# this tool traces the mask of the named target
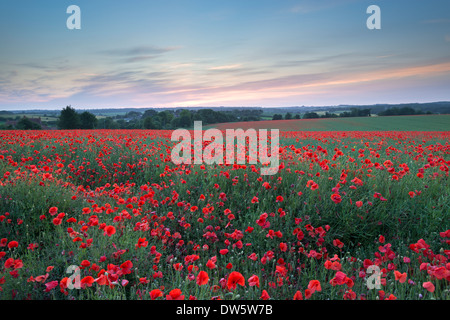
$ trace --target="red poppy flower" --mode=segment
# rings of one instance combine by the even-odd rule
[[[207,263],[206,262],[206,266],[210,269],[212,269],[216,268],[215,260],[211,259],[209,259]]]
[[[397,270],[395,270],[394,272],[395,278],[396,281],[397,279],[400,283],[404,283],[405,282],[407,277],[407,273],[406,272],[402,273]]]
[[[106,226],[104,230],[104,235],[108,235],[110,237],[117,232],[116,231],[116,230],[114,226]]]
[[[258,276],[254,275],[249,278],[248,279],[249,286],[257,286],[259,289],[260,285],[260,281]]]
[[[312,294],[313,293],[316,291],[320,292],[321,290],[321,285],[319,280],[311,280],[308,285],[308,289],[310,289]]]
[[[227,284],[228,291],[229,290],[234,290],[238,284],[242,286],[245,286],[245,279],[242,274],[236,271],[233,272],[232,271],[228,277]]]
[[[46,287],[45,292],[49,292],[57,286],[59,285],[59,282],[55,280],[45,284]]]
[[[81,287],[84,288],[87,286],[87,287],[91,287],[94,282],[94,278],[91,276],[87,276],[82,279],[81,280]]]
[[[149,295],[150,295],[151,300],[155,300],[156,298],[161,297],[163,296],[163,292],[162,291],[158,289],[153,289],[155,290],[150,291]]]
[[[356,293],[354,292],[350,289],[350,290],[345,293],[343,298],[345,299],[343,300],[355,300],[356,298]]]
[[[341,202],[342,200],[340,195],[338,194],[332,194],[331,196],[331,200],[337,204]]]
[[[34,279],[36,282],[44,282],[49,276],[48,272],[46,275],[42,275],[38,276]]]
[[[209,279],[208,273],[204,271],[200,271],[198,275],[197,276],[196,282],[199,286],[207,284],[207,283]]]
[[[424,288],[430,292],[433,293],[435,290],[435,285],[434,287],[433,283],[429,282],[424,282],[423,284],[423,288]]]
[[[122,274],[126,275],[131,273],[131,268],[133,267],[133,263],[129,260],[126,261],[120,265],[120,267]]]
[[[145,236],[144,238],[140,238],[138,239],[138,243],[135,245],[136,249],[139,248],[143,247],[147,247],[148,243],[148,240],[147,242]]]
[[[183,265],[180,263],[175,263],[177,264],[173,264],[174,269],[177,271],[181,271],[183,269]]]
[[[342,248],[344,246],[344,242],[343,244],[339,239],[335,239],[334,241],[333,239],[333,245],[339,248]]]
[[[182,293],[180,289],[174,289],[169,292],[169,295],[166,295],[166,300],[184,300],[185,297]]]
[[[267,291],[265,290],[263,290],[261,295],[260,299],[265,300],[271,299],[270,298],[270,297]]]
[[[294,295],[293,300],[303,300],[303,296],[301,292],[302,291],[297,291]]]
[[[312,295],[312,293],[310,289],[305,289],[305,299],[309,299]]]
[[[56,207],[52,207],[49,209],[49,213],[53,216],[54,215],[58,212],[58,208]]]
[[[8,248],[11,249],[17,247],[18,247],[18,242],[16,241],[10,241],[8,244]]]

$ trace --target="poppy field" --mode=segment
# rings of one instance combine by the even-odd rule
[[[0,131],[0,298],[6,300],[110,300],[114,299],[149,300],[439,300],[450,300],[450,191],[449,176],[450,154],[450,132],[360,131],[280,131],[279,170],[275,175],[260,175],[262,163],[242,165],[174,164],[169,157],[176,142],[171,141],[171,131],[143,130],[62,130],[58,131]]]

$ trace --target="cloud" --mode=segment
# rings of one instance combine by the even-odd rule
[[[26,68],[35,69],[46,72],[51,73],[62,72],[70,70],[73,67],[69,65],[69,64],[67,60],[62,61],[58,60],[59,61],[49,60],[50,61],[40,62],[36,62],[16,63],[12,65],[22,68]]]
[[[318,57],[293,60],[286,60],[278,62],[272,66],[275,68],[289,68],[301,66],[304,66],[315,63],[327,63],[341,59],[342,60],[347,59],[347,60],[356,58],[360,57],[354,54],[348,53],[344,53],[340,54]]]
[[[250,103],[287,100],[291,96],[291,101],[296,97],[300,99],[305,98],[313,99],[320,95],[322,99],[332,97],[338,94],[349,98],[357,92],[360,87],[371,85],[384,90],[387,82],[390,86],[401,83],[397,81],[403,78],[406,82],[422,79],[436,77],[450,73],[450,62],[426,65],[391,68],[386,68],[369,72],[358,71],[352,72],[332,71],[320,73],[302,74],[279,77],[269,79],[237,83],[227,86],[217,86],[213,85],[181,90],[166,91],[159,94],[171,94],[172,101],[177,98],[174,104],[188,106],[215,105],[227,103],[231,105],[238,103]]]
[[[179,49],[181,47],[168,47],[146,46],[138,46],[134,47],[125,49],[119,48],[104,50],[98,52],[99,54],[114,58],[120,58],[119,62],[126,63],[134,63],[154,59],[166,53]]]
[[[211,67],[207,70],[227,70],[239,68],[241,67],[241,64],[234,64],[232,65],[225,65],[213,67]]]
[[[231,65],[225,65],[221,66],[211,67],[207,69],[207,76],[216,76],[214,75],[221,76],[234,76],[238,77],[265,74],[272,73],[269,71],[258,68],[252,67],[245,67],[240,64],[235,64]]]
[[[93,96],[112,97],[126,94],[130,96],[137,95],[144,91],[150,93],[164,91],[168,83],[168,82],[165,78],[167,74],[163,72],[126,71],[123,72],[110,72],[100,73],[95,75],[82,77],[76,80],[77,83],[81,84],[81,88],[77,94],[80,96],[84,95]]]
[[[145,55],[141,55],[143,56],[137,56],[124,59],[123,61],[127,63],[131,63],[144,61],[156,58],[158,56]]]
[[[134,48],[122,49],[115,49],[103,50],[98,52],[105,55],[114,56],[126,57],[133,56],[139,56],[158,55],[178,49],[180,47],[167,47],[163,48],[154,46],[139,46]]]

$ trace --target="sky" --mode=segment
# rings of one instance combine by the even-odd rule
[[[242,0],[238,1],[192,0],[106,1],[69,0],[0,0],[0,110],[59,109],[69,105],[77,109],[114,108],[130,108],[240,106],[278,107],[359,104],[450,101],[450,0],[413,1],[397,0]],[[366,24],[373,12],[366,13],[370,4],[380,7],[380,29],[369,29]],[[67,21],[73,14],[66,9],[72,4],[80,8],[80,29],[68,29]]]

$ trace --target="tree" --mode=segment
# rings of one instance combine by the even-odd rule
[[[334,113],[331,113],[327,111],[327,112],[324,113],[326,114],[321,115],[320,118],[335,118],[338,116]]]
[[[80,121],[80,128],[83,129],[95,129],[97,125],[98,121],[95,115],[89,112],[85,111],[79,115]]]
[[[210,109],[202,109],[196,112],[200,115],[200,116],[202,120],[203,124],[210,124],[217,123],[217,114],[214,110]]]
[[[272,120],[282,120],[282,115],[280,114],[274,114]]]
[[[142,119],[146,119],[144,118],[149,117],[155,116],[158,112],[156,110],[152,109],[147,109],[149,110],[146,110],[142,116]]]
[[[106,117],[101,120],[99,128],[100,127],[106,129],[119,129],[119,124],[110,117]]]
[[[423,111],[419,110],[416,111],[414,108],[410,107],[404,107],[400,108],[396,107],[392,107],[384,111],[379,112],[378,115],[381,116],[403,115],[410,115],[423,114]]]
[[[155,124],[157,124],[155,129],[164,128],[165,128],[171,125],[170,124],[173,118],[173,114],[169,111],[164,111],[157,113],[155,117],[154,115],[154,120]]]
[[[131,111],[125,114],[125,118],[137,118],[141,117],[142,113],[141,115],[141,112],[133,111]]]
[[[292,114],[288,112],[287,114],[286,112],[285,119],[285,120],[289,120],[292,119]]]
[[[189,127],[193,124],[191,112],[189,110],[183,109],[180,114],[179,121],[179,126],[183,128],[185,128]]]
[[[303,116],[303,119],[310,119],[319,118],[319,115],[315,112],[307,112],[309,113],[305,113]]]
[[[75,109],[70,106],[66,106],[66,108],[62,109],[58,120],[58,124],[57,124],[59,129],[76,129],[80,127],[80,118],[78,114],[75,110]]]
[[[156,127],[153,121],[152,117],[145,117],[143,121],[143,125],[144,129],[156,129]]]
[[[17,129],[22,130],[40,130],[43,128],[37,123],[32,121],[26,117],[24,117],[20,120],[19,120],[16,126]]]

